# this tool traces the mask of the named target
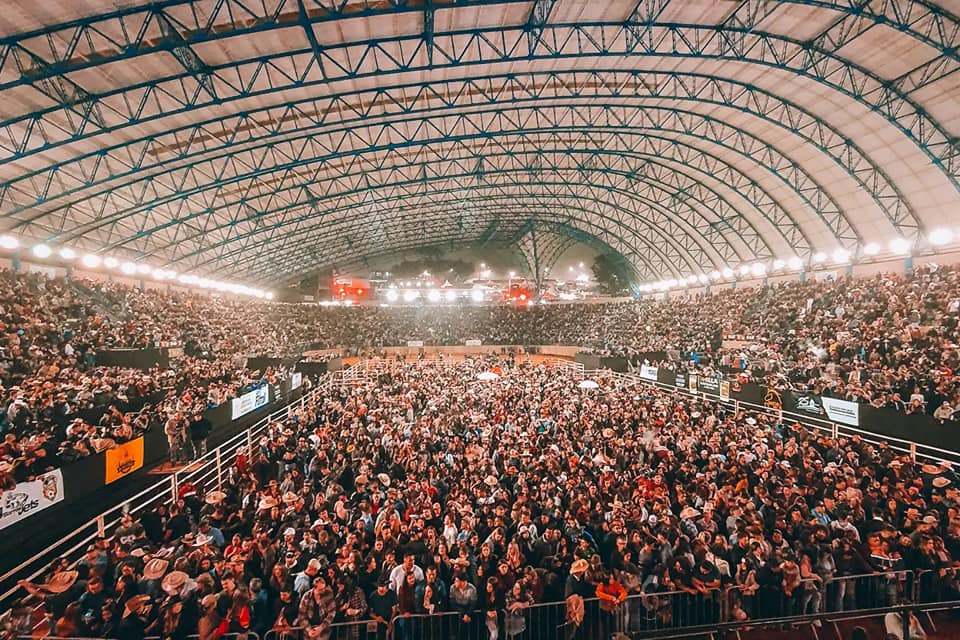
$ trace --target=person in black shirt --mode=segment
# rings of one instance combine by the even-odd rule
[[[369,616],[377,622],[376,640],[383,640],[387,637],[388,625],[390,621],[395,613],[397,604],[397,597],[395,592],[389,588],[389,581],[385,578],[381,578],[378,582],[376,590],[368,596]]]

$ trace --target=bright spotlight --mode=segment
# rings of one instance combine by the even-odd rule
[[[877,255],[881,250],[881,248],[879,244],[875,242],[871,242],[864,246],[863,251],[864,255],[871,256]]]
[[[777,259],[773,261],[773,268],[774,270],[778,270],[782,269],[786,266],[786,262],[781,259]]]
[[[818,252],[813,255],[812,260],[814,264],[818,264],[823,262],[827,259],[827,255],[822,252]]]
[[[897,237],[890,241],[889,247],[892,252],[896,254],[906,254],[910,252],[910,243],[906,238]]]
[[[121,270],[124,274],[131,275],[136,273],[138,269],[138,265],[134,263],[130,262],[124,262],[121,266]]]
[[[767,268],[765,264],[757,262],[751,265],[750,269],[751,273],[755,276],[760,277],[766,274]]]
[[[944,228],[936,228],[931,231],[928,237],[930,244],[934,246],[941,246],[949,244],[953,239],[953,233],[950,229]]]
[[[699,274],[697,278],[700,283],[704,284],[708,283],[709,279],[709,277],[705,274]]]
[[[404,292],[403,296],[403,300],[409,303],[414,301],[419,298],[419,291],[414,291],[409,290]]]
[[[457,297],[457,295],[456,291],[450,290],[448,290],[445,295],[446,301],[451,302],[452,302],[456,301]]]
[[[721,272],[718,270],[714,270],[709,275],[710,279],[715,280],[719,280],[722,276]]]
[[[111,257],[107,256],[109,257],[104,258],[103,262],[104,266],[108,268],[113,269],[118,267],[120,263],[116,258]]]
[[[734,276],[734,272],[732,268],[728,267],[727,267],[722,270],[722,275],[723,277],[728,279],[733,277]]]
[[[790,257],[787,262],[788,266],[791,270],[800,270],[803,266],[803,260],[797,256]]]
[[[83,265],[88,268],[97,268],[101,263],[101,258],[94,254],[87,254],[83,256],[81,261]]]
[[[427,295],[428,301],[432,303],[438,303],[441,299],[441,295],[439,291],[435,290],[430,290]]]
[[[397,302],[399,298],[399,294],[394,290],[389,290],[386,294],[386,300],[389,302]]]
[[[738,270],[740,275],[743,276],[749,275],[751,271],[751,267],[748,265],[744,264],[740,266]]]
[[[7,250],[12,250],[18,248],[19,242],[15,237],[8,235],[2,235],[0,238],[0,248]]]
[[[837,249],[832,255],[833,260],[837,263],[843,264],[850,261],[850,252],[844,249]]]
[[[34,246],[32,251],[34,255],[38,258],[45,259],[52,255],[52,251],[50,247],[44,244],[39,244]]]
[[[265,295],[266,299],[270,300],[274,299],[274,293],[270,291],[267,291]]]
[[[60,257],[64,260],[72,260],[76,258],[76,252],[72,249],[68,247],[64,247],[59,250]]]
[[[137,269],[138,273],[145,275],[150,274],[152,270],[150,266],[148,265],[142,264],[137,266]]]
[[[473,302],[482,302],[484,299],[484,294],[482,290],[478,289],[474,289],[471,293],[471,298]]]

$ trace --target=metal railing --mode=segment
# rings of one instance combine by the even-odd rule
[[[240,452],[251,452],[253,444],[267,429],[271,423],[288,418],[296,409],[301,408],[318,396],[331,390],[342,373],[337,372],[323,378],[303,396],[268,415],[214,449],[188,463],[185,467],[108,509],[45,549],[26,559],[0,576],[0,605],[7,605],[18,590],[17,580],[34,581],[46,571],[52,559],[64,557],[74,564],[89,545],[117,527],[125,513],[137,515],[161,505],[176,502],[180,486],[188,482],[207,491],[221,488],[225,471]]]

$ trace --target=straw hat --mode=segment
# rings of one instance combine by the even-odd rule
[[[205,498],[205,502],[210,505],[214,505],[218,504],[222,502],[226,499],[226,494],[221,491],[212,491],[207,494]]]
[[[700,512],[696,509],[690,506],[686,506],[680,513],[679,517],[684,520],[693,518],[699,516]]]
[[[923,464],[921,467],[921,472],[925,474],[936,475],[942,473],[942,469],[938,466],[931,464]]]
[[[951,484],[951,481],[947,478],[939,476],[932,480],[932,486],[939,489],[945,488]]]
[[[160,579],[165,573],[169,565],[169,561],[162,558],[154,558],[147,562],[144,568],[143,575],[145,579],[152,580]]]
[[[376,476],[379,482],[386,487],[389,487],[391,484],[391,478],[385,473],[380,473]]]
[[[213,536],[200,533],[197,537],[194,546],[199,547],[207,545],[213,542]]]
[[[124,618],[132,614],[136,615],[142,612],[147,605],[151,600],[151,596],[143,594],[145,595],[137,595],[130,598],[125,604],[123,616]]]
[[[58,573],[53,576],[48,583],[42,585],[46,590],[52,593],[59,594],[65,592],[74,585],[78,576],[78,571],[69,570]]]
[[[483,482],[487,485],[491,487],[497,486],[498,482],[496,478],[492,475],[488,475],[484,480]]]
[[[298,501],[299,497],[294,493],[289,491],[284,493],[281,499],[285,504],[289,505],[293,505]]]
[[[258,506],[258,510],[262,511],[269,510],[277,506],[278,504],[277,500],[270,496],[266,496],[260,500]]]
[[[579,574],[583,573],[587,570],[589,566],[588,562],[584,559],[580,558],[575,561],[572,565],[570,569],[570,574]]]
[[[164,592],[173,595],[179,592],[188,579],[188,575],[182,571],[173,571],[166,575],[161,582],[161,587]]]

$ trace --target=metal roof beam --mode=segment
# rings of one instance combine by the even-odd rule
[[[527,36],[528,48],[532,51],[536,49],[540,43],[542,34],[555,4],[557,0],[533,0],[533,4],[524,28]]]
[[[158,8],[155,13],[156,19],[159,24],[165,40],[170,45],[170,53],[175,57],[185,70],[192,74],[201,88],[210,96],[212,100],[217,101],[218,97],[213,82],[213,72],[186,42],[171,18],[163,10]]]

